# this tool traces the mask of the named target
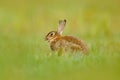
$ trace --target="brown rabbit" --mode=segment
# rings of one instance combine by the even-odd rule
[[[62,33],[64,28],[66,24],[66,20],[59,20],[59,25],[57,31],[52,31],[47,34],[45,38],[45,40],[46,40],[50,43],[50,47],[52,51],[56,51],[60,49],[62,49],[64,51],[77,52],[75,51],[79,52],[78,51],[83,53],[84,54],[88,52],[88,47],[84,41],[83,43],[83,41],[72,36],[62,36]]]

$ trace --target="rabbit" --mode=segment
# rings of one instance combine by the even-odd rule
[[[88,53],[88,47],[84,41],[80,39],[76,38],[72,36],[62,36],[62,33],[65,27],[66,23],[66,19],[62,20],[59,20],[59,23],[57,31],[52,31],[48,33],[45,37],[45,40],[49,42],[50,43],[50,47],[52,51],[56,51],[62,49],[62,51],[67,52],[65,51],[76,52],[82,52],[82,54],[84,54]]]

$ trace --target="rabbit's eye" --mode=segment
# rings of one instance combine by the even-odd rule
[[[53,33],[49,34],[52,36],[53,36]]]
[[[54,36],[56,34],[53,32],[49,34],[51,35],[49,36]]]

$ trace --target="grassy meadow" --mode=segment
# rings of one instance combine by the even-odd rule
[[[19,0],[21,1],[13,0],[0,0],[0,80],[120,80],[120,0]],[[84,40],[85,40],[89,47],[90,48],[89,55],[85,56],[80,56],[72,55],[72,56],[67,53],[63,56],[57,56],[50,50],[49,45],[44,39],[45,36],[49,31],[57,29],[59,19],[67,19],[67,24],[64,30],[63,35],[70,35],[75,36]],[[51,56],[48,54],[53,54]]]

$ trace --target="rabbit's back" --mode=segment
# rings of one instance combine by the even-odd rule
[[[62,48],[66,51],[73,51],[71,52],[76,51],[85,51],[85,53],[88,49],[87,45],[86,45],[84,41],[83,43],[83,41],[72,36],[64,36],[62,37],[56,38],[51,44],[51,49],[54,51],[60,49],[58,48]]]

